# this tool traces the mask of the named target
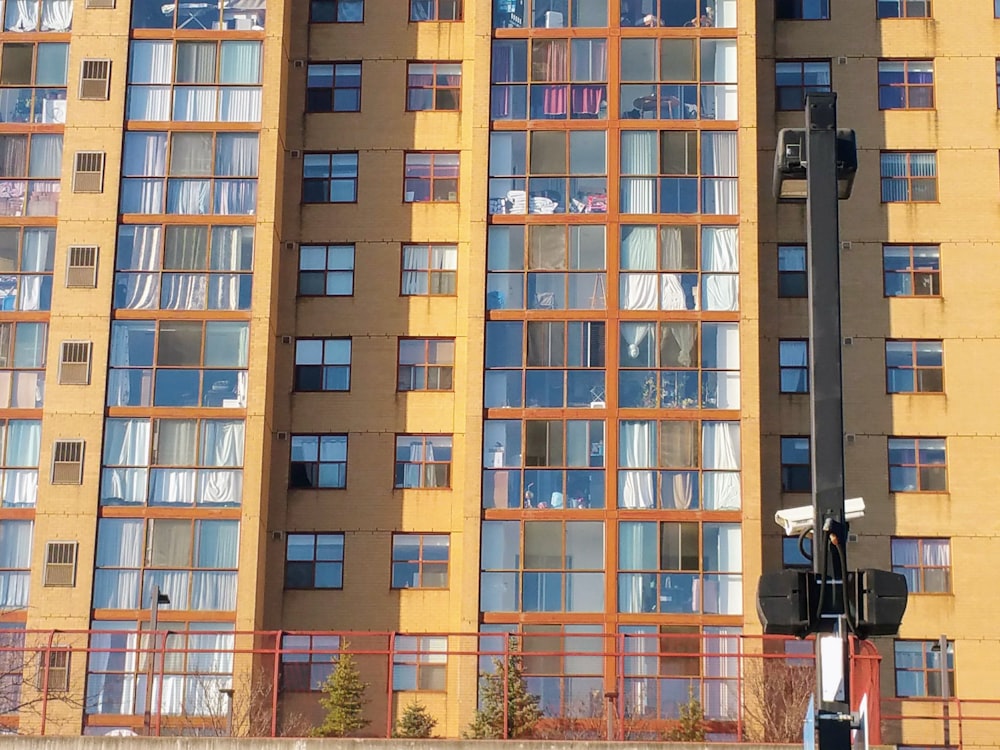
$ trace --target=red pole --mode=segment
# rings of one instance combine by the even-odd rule
[[[280,630],[275,632],[274,655],[272,674],[272,697],[270,729],[272,738],[277,736],[280,672],[280,665],[282,653],[282,631]]]
[[[53,630],[49,632],[48,639],[44,654],[43,678],[42,683],[42,702],[41,711],[40,734],[44,736],[46,732],[47,716],[47,709],[51,652],[55,631]],[[22,653],[27,653],[25,649]]]
[[[502,739],[508,739],[508,725],[509,713],[508,709],[509,699],[509,674],[510,644],[510,636],[508,635],[504,641],[504,656],[502,668],[503,684],[503,720]]]
[[[743,672],[744,666],[743,661],[744,657],[743,642],[743,636],[737,637],[737,674],[736,697],[737,723],[737,741],[743,741],[743,703],[742,699],[743,695]],[[763,652],[763,642],[761,646]]]
[[[155,736],[161,736],[161,730],[163,703],[163,695],[165,664],[165,659],[169,635],[169,631],[165,631],[163,635],[162,643],[160,647],[160,655],[158,673],[159,690],[157,694],[157,699],[155,729]],[[151,687],[146,688],[151,690]]]
[[[393,726],[393,673],[396,633],[390,631],[388,641],[386,695],[387,693],[386,723],[385,738],[391,738]]]
[[[617,732],[619,741],[625,741],[625,702],[626,698],[625,691],[625,641],[626,637],[624,633],[619,633],[616,637],[615,641],[618,652],[617,656],[618,664],[618,697],[616,710],[618,721],[618,730]]]

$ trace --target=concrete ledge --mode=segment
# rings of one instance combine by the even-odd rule
[[[361,750],[366,747],[375,750],[527,750],[774,750],[801,750],[801,745],[788,745],[745,743],[704,743],[549,741],[455,740],[314,739],[230,738],[195,738],[187,737],[165,738],[127,737],[22,737],[4,738],[3,746],[17,746],[18,750]],[[877,746],[871,750],[892,750],[892,746]]]

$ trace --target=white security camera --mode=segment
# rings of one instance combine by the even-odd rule
[[[814,521],[814,507],[810,505],[776,511],[774,521],[784,530],[787,536],[798,536],[804,531],[812,530]],[[845,520],[850,521],[864,517],[865,505],[863,498],[853,498],[845,500]]]

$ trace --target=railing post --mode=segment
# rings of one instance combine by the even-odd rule
[[[745,636],[737,636],[736,642],[737,646],[736,661],[737,666],[736,687],[737,741],[743,741],[743,721],[744,709],[743,705],[744,671],[744,640]],[[763,653],[763,641],[761,644],[761,650]]]
[[[282,645],[283,631],[279,630],[275,632],[274,657],[272,672],[272,691],[270,731],[271,737],[273,738],[278,736],[278,714],[279,698],[280,670],[281,658],[283,654]]]
[[[50,630],[48,640],[45,648],[44,655],[42,681],[42,697],[41,708],[40,735],[45,735],[46,731],[49,684],[50,662],[55,630]],[[27,653],[27,643],[25,640],[25,648],[23,653]]]
[[[617,656],[618,668],[618,693],[619,697],[616,705],[618,722],[617,736],[619,741],[625,741],[625,712],[626,694],[625,689],[626,681],[625,666],[626,662],[625,651],[626,635],[623,633],[618,633],[615,638],[616,648],[618,652]]]
[[[504,655],[502,667],[503,687],[503,708],[502,717],[503,721],[502,738],[508,740],[509,700],[509,672],[510,650],[510,635],[504,638]]]
[[[388,638],[387,665],[386,696],[387,700],[386,711],[385,738],[392,738],[393,722],[393,676],[394,660],[396,644],[396,632],[390,632]]]
[[[163,694],[165,670],[165,659],[167,648],[167,644],[170,631],[165,631],[163,635],[162,644],[159,648],[159,663],[157,671],[157,679],[159,688],[156,695],[157,699],[155,726],[155,736],[161,736],[163,702],[164,698]],[[184,642],[187,643],[187,638]],[[186,644],[185,649],[188,649]]]

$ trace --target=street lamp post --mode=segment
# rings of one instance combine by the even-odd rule
[[[153,585],[151,589],[150,604],[150,621],[149,648],[146,661],[146,676],[144,722],[145,735],[150,736],[152,732],[152,721],[151,723],[153,686],[155,671],[155,658],[157,651],[158,613],[160,605],[170,605],[170,599],[168,595],[161,592],[159,585]]]

